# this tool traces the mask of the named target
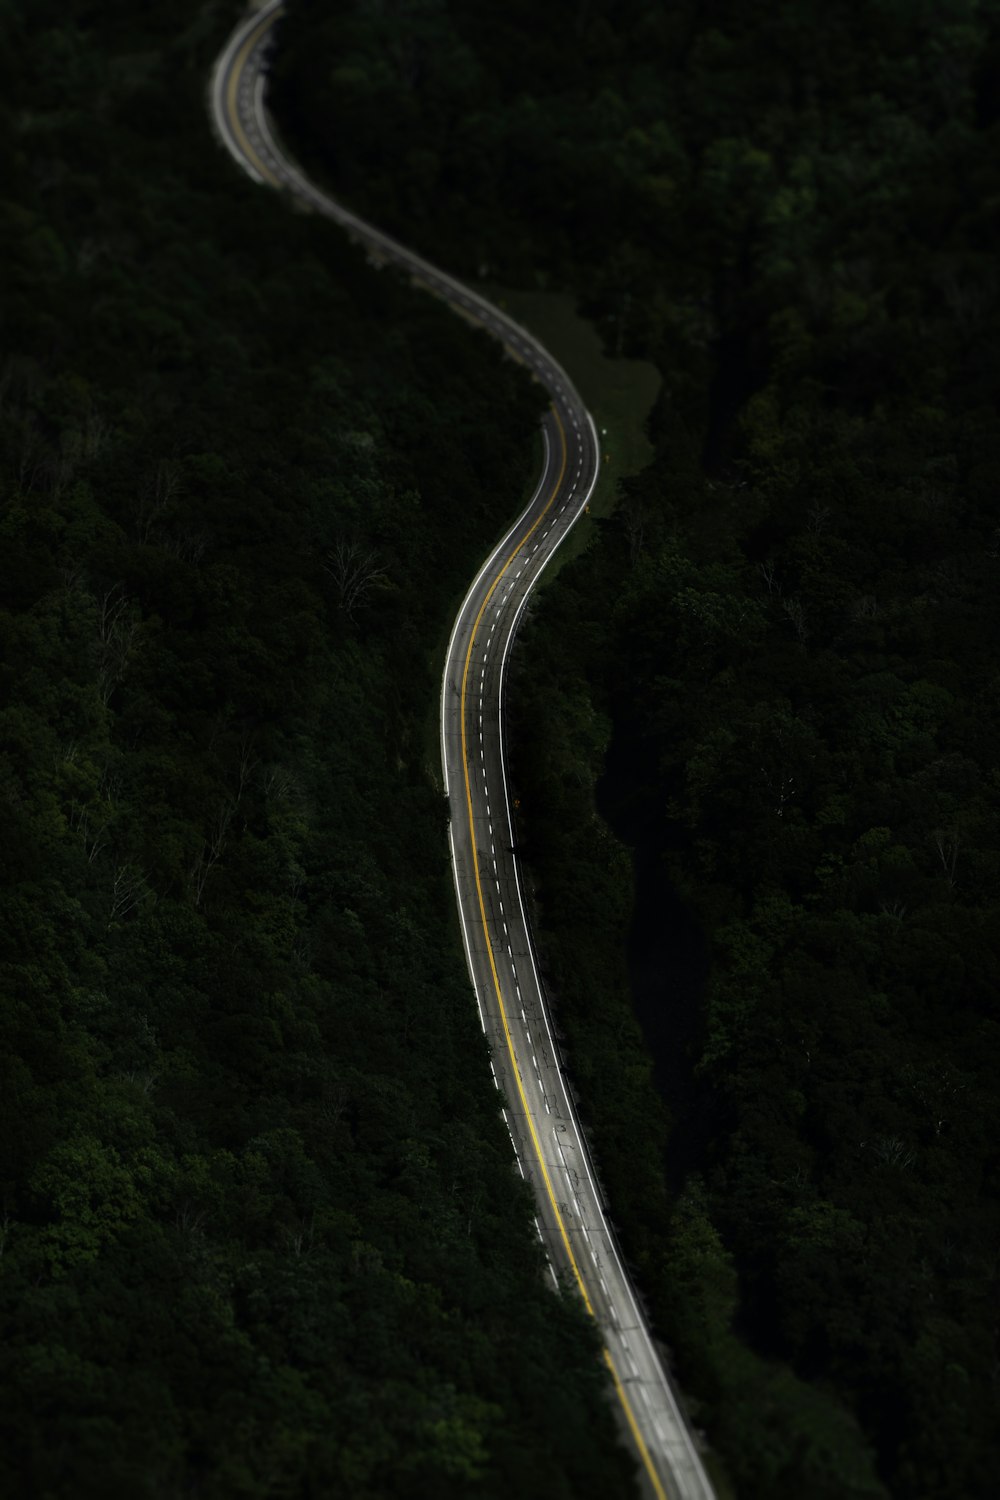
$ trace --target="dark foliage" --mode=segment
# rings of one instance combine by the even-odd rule
[[[0,6],[0,350],[0,807],[3,886],[0,949],[0,1490],[22,1496],[603,1496],[630,1492],[630,1463],[617,1445],[591,1332],[581,1312],[546,1288],[528,1193],[515,1174],[455,929],[444,817],[427,750],[439,683],[434,643],[446,634],[455,598],[531,476],[537,396],[489,344],[387,274],[373,273],[335,231],[248,184],[211,139],[204,105],[208,69],[238,9],[189,1],[169,8],[34,1]]]
[[[517,683],[524,843],[533,860],[552,976],[615,1215],[686,1384],[745,1496],[987,1497],[996,1491],[998,933],[1000,928],[1000,787],[997,780],[1000,322],[997,300],[1000,20],[994,3],[672,4],[351,4],[317,0],[297,6],[288,115],[365,207],[469,271],[485,259],[507,277],[573,286],[618,348],[656,360],[664,388],[650,431],[658,451],[587,558],[560,577],[522,655],[531,664]],[[593,783],[611,736],[606,807],[652,868],[665,869],[710,943],[710,974],[699,1016],[678,1018],[689,1052],[673,1061],[667,1118],[627,1001],[623,955],[629,904],[629,862],[594,813]]]

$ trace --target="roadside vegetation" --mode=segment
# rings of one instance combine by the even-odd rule
[[[631,1462],[618,1445],[590,1328],[576,1306],[553,1296],[494,1090],[455,925],[443,803],[424,764],[422,718],[439,685],[430,658],[451,606],[531,473],[539,405],[532,387],[490,344],[388,273],[371,271],[336,231],[249,184],[212,140],[204,102],[209,68],[240,6],[30,1],[0,7],[0,853],[0,1491],[13,1496],[371,1497],[600,1497],[631,1494]]]
[[[653,462],[621,486],[618,512],[546,594],[524,643],[513,688],[522,828],[561,1026],[615,1218],[681,1380],[744,1499],[984,1500],[996,1490],[998,938],[1000,931],[1000,788],[996,772],[1000,554],[1000,325],[995,254],[1000,228],[1000,16],[994,3],[722,3],[390,4],[298,0],[285,33],[280,80],[283,117],[300,145],[360,208],[456,271],[575,294],[614,352],[655,363],[664,384],[648,425]],[[697,1004],[677,1010],[663,1096],[629,1002],[625,956],[632,900],[631,860],[614,827],[672,884],[708,945],[708,976]],[[673,1005],[669,951],[663,953],[662,1007]]]

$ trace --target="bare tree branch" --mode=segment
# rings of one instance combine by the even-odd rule
[[[960,845],[959,837],[956,831],[936,830],[933,836],[935,844],[949,887],[954,888],[955,884],[955,875]]]
[[[367,606],[372,589],[386,580],[386,570],[379,565],[375,551],[365,551],[356,543],[341,540],[328,554],[323,567],[332,580],[337,593],[338,607],[353,622],[358,611]]]
[[[116,866],[112,887],[112,901],[107,926],[109,930],[116,922],[120,922],[140,905],[147,898],[156,899],[143,874],[136,866],[128,862]]]

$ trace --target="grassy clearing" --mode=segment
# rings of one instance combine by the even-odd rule
[[[590,505],[591,517],[609,516],[615,507],[619,480],[642,469],[653,457],[653,448],[645,433],[645,422],[659,391],[660,375],[651,363],[606,356],[595,326],[577,313],[574,297],[568,293],[514,290],[498,286],[484,286],[483,292],[537,337],[564,366],[593,415],[606,459]],[[425,719],[423,753],[428,772],[441,789],[438,703],[436,698]],[[591,535],[588,517],[581,518],[542,577],[548,583],[565,563],[585,548]],[[454,616],[462,600],[457,595],[432,654],[434,675],[439,680]],[[498,540],[533,491],[538,470],[533,475],[517,506],[513,504],[496,535]],[[538,457],[541,461],[541,445],[538,441]]]
[[[593,415],[602,444],[602,469],[590,506],[592,516],[609,516],[615,508],[619,480],[644,468],[653,458],[653,448],[645,433],[645,423],[659,391],[660,374],[650,362],[606,356],[596,327],[577,312],[575,298],[569,293],[515,290],[498,286],[486,286],[485,293],[540,340],[564,366]],[[542,578],[549,581],[566,561],[584,549],[589,539],[588,519],[583,516]]]

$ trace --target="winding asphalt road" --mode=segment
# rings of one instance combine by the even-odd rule
[[[552,402],[543,424],[545,461],[535,494],[475,577],[459,612],[448,647],[441,694],[442,769],[450,805],[453,870],[468,965],[520,1171],[535,1190],[538,1231],[548,1254],[554,1282],[574,1286],[600,1328],[624,1437],[637,1457],[643,1491],[659,1500],[712,1500],[713,1492],[674,1396],[618,1252],[560,1063],[530,938],[517,859],[505,762],[503,702],[510,649],[533,585],[588,502],[596,481],[601,456],[594,423],[565,372],[534,338],[487,300],[336,203],[309,182],[276,142],[264,105],[266,59],[282,0],[266,0],[234,32],[217,62],[211,89],[211,111],[220,138],[241,168],[259,182],[285,192],[342,225],[377,261],[396,265],[474,324],[492,333],[544,385]]]

